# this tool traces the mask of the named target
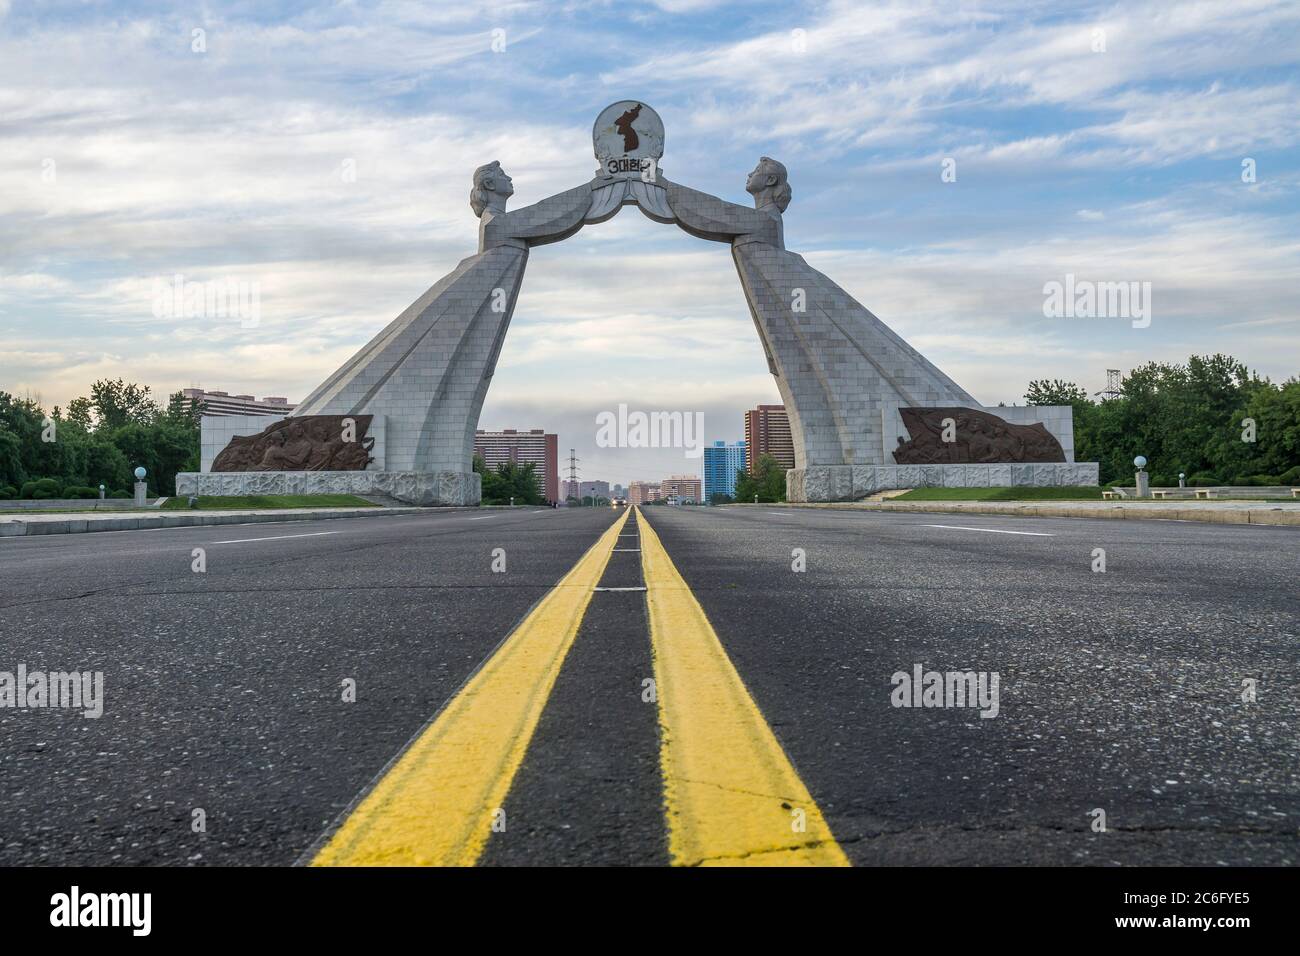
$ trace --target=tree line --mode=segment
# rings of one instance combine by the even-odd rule
[[[118,379],[95,381],[88,396],[75,398],[65,410],[56,405],[48,414],[37,401],[0,391],[0,498],[97,497],[100,483],[110,497],[129,497],[136,467],[145,467],[150,494],[174,495],[176,473],[200,470],[200,407],[193,407],[178,390],[160,406],[148,388]]]
[[[1076,461],[1099,461],[1101,484],[1132,483],[1134,456],[1146,456],[1153,485],[1175,486],[1182,471],[1191,485],[1300,485],[1300,377],[1276,385],[1228,355],[1191,356],[1185,364],[1151,362],[1123,376],[1119,395],[1095,399],[1074,382],[1040,379],[1029,382],[1024,398],[1028,405],[1072,405]],[[145,466],[151,494],[174,495],[176,473],[199,470],[201,408],[188,402],[178,390],[160,405],[146,387],[118,379],[95,381],[88,394],[47,413],[36,401],[0,391],[0,497],[93,497],[102,483],[109,495],[129,496],[135,466]],[[532,466],[509,462],[489,471],[476,455],[473,468],[482,475],[483,503],[543,504],[540,482]],[[735,501],[784,501],[785,471],[772,458],[760,455],[755,474],[738,471]]]
[[[1100,463],[1100,484],[1133,484],[1135,456],[1145,457],[1153,486],[1177,486],[1179,472],[1186,474],[1188,485],[1300,485],[1300,378],[1293,377],[1277,386],[1228,355],[1217,354],[1191,357],[1185,364],[1152,362],[1133,370],[1122,381],[1119,395],[1094,401],[1080,385],[1060,380],[1031,380],[1024,397],[1028,405],[1072,405],[1076,461]]]

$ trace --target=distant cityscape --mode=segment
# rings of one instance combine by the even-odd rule
[[[631,505],[643,505],[661,502],[673,505],[702,504],[715,499],[731,499],[735,495],[737,473],[743,470],[753,474],[758,457],[769,455],[785,470],[795,466],[792,433],[784,405],[761,404],[743,414],[744,439],[733,443],[717,440],[703,448],[703,475],[676,474],[656,480],[638,479],[630,481],[627,486],[601,479],[558,479],[557,436],[536,428],[526,433],[508,429],[498,432],[477,432],[476,451],[490,468],[508,460],[523,464],[532,463],[544,480],[547,500],[567,504],[596,504],[624,500]],[[534,436],[533,442],[521,441],[521,436]],[[538,444],[536,436],[544,437],[545,445]],[[558,488],[558,497],[554,497],[550,490]],[[492,455],[485,453],[489,447],[494,449]],[[576,462],[569,469],[576,474]]]
[[[758,458],[767,454],[786,470],[795,467],[792,433],[784,405],[761,404],[743,413],[743,440],[730,443],[717,439],[703,448],[702,465],[703,475],[675,474],[657,480],[637,479],[625,485],[601,479],[580,479],[575,464],[568,466],[575,478],[560,480],[559,436],[542,428],[486,430],[476,429],[473,454],[482,459],[485,468],[494,469],[506,463],[533,466],[546,502],[561,504],[602,504],[620,500],[632,505],[662,503],[672,505],[704,504],[711,500],[729,500],[735,496],[737,473],[743,470],[753,475]],[[181,390],[184,398],[191,406],[202,404],[205,417],[285,417],[297,406],[281,396],[258,397],[193,387]]]

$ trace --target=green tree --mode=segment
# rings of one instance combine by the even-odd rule
[[[521,465],[513,461],[501,463],[495,470],[487,470],[482,459],[476,455],[473,460],[473,469],[480,474],[482,483],[481,503],[493,505],[509,504],[512,497],[515,504],[539,505],[545,503],[533,463]]]
[[[1070,406],[1073,410],[1075,457],[1078,461],[1097,461],[1098,449],[1094,440],[1094,431],[1097,405],[1091,401],[1085,389],[1074,383],[1058,379],[1050,380],[1032,380],[1028,385],[1024,397],[1027,405]]]
[[[1030,380],[1024,397],[1027,404],[1043,406],[1080,405],[1091,405],[1086,390],[1076,384],[1058,379],[1050,380]]]
[[[70,401],[65,419],[88,432],[94,429],[94,410],[90,400],[85,397],[79,397]]]
[[[751,475],[743,469],[737,471],[736,490],[735,499],[740,502],[753,502],[756,494],[759,502],[785,502],[786,480],[786,470],[776,459],[769,455],[760,455],[755,464],[755,473]]]
[[[183,391],[177,391],[169,395],[166,408],[161,412],[161,416],[178,424],[186,424],[193,427],[196,431],[200,428],[202,415],[206,409],[206,403],[192,401],[184,395]]]
[[[1265,476],[1290,484],[1298,483],[1295,477],[1280,478],[1300,467],[1300,379],[1292,378],[1279,387],[1268,386],[1251,388],[1240,409],[1232,414],[1226,428],[1217,433],[1217,458],[1233,463],[1234,468],[1224,467],[1238,478]],[[1252,423],[1254,430],[1254,442],[1242,440]]]
[[[36,446],[39,442],[43,415],[30,399],[19,399],[9,393],[0,391],[0,484],[20,486],[30,478],[29,466],[36,462]]]
[[[9,486],[19,487],[28,475],[23,465],[22,443],[18,435],[8,429],[6,425],[0,422],[0,487]]]
[[[14,470],[4,480],[10,484],[18,484],[30,478],[61,477],[70,474],[75,461],[74,453],[64,424],[50,416],[48,426],[46,412],[31,398],[19,399],[5,392],[0,392],[0,430],[13,434],[15,441],[6,441],[12,452],[16,443],[17,465],[11,460],[7,467]],[[55,439],[46,442],[47,437]]]
[[[152,423],[159,413],[158,407],[151,397],[149,387],[125,382],[120,378],[116,380],[99,380],[92,384],[89,402],[95,416],[97,428],[115,429],[131,423],[145,425]]]
[[[101,484],[105,485],[106,491],[127,490],[130,484],[131,464],[121,450],[105,436],[90,435],[84,445],[85,456],[83,477],[86,485],[97,488]],[[174,474],[171,479],[174,493]]]
[[[1031,404],[1070,404],[1074,409],[1076,460],[1099,462],[1101,483],[1131,482],[1134,456],[1145,455],[1154,484],[1174,485],[1180,472],[1202,483],[1238,483],[1249,478],[1277,478],[1300,465],[1300,383],[1293,379],[1279,387],[1254,374],[1242,363],[1227,355],[1191,356],[1186,364],[1152,362],[1131,371],[1122,381],[1122,396],[1093,404],[1074,383],[1042,380],[1031,382],[1024,397]],[[1246,418],[1255,422],[1255,442],[1243,440]]]
[[[174,494],[176,472],[199,470],[200,436],[197,411],[188,407],[181,392],[171,395],[166,411],[160,411],[149,396],[149,388],[117,380],[102,380],[92,385],[91,396],[72,400],[65,414],[56,406],[47,423],[44,411],[35,401],[0,392],[0,483],[18,486],[29,480],[50,479],[60,486],[97,486],[102,482],[108,490],[129,488],[132,468],[139,464],[147,468],[151,487],[163,494]]]

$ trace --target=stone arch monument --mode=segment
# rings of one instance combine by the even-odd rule
[[[1043,407],[987,409],[835,283],[784,246],[783,217],[792,195],[786,168],[763,156],[746,181],[753,209],[672,182],[663,173],[664,126],[655,111],[640,101],[620,101],[601,111],[592,132],[598,170],[590,181],[518,210],[506,210],[514,186],[497,161],[474,170],[469,204],[479,219],[479,246],[323,382],[285,420],[217,448],[209,471],[178,475],[178,494],[373,492],[420,504],[468,505],[480,501],[480,483],[471,466],[477,422],[515,306],[531,247],[562,240],[633,205],[655,222],[675,225],[698,238],[729,246],[762,347],[789,415],[796,460],[786,479],[790,501],[852,500],[882,489],[919,486],[1096,485],[1098,465],[1074,463],[1070,408]]]

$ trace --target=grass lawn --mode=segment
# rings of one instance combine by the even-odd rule
[[[322,494],[318,495],[262,495],[240,496],[198,496],[197,510],[288,509],[292,508],[381,507],[360,497],[347,494]],[[170,497],[162,506],[162,510],[190,510],[186,497]]]
[[[898,501],[1044,501],[1069,500],[1102,500],[1102,487],[991,487],[987,488],[918,488],[889,500]]]

